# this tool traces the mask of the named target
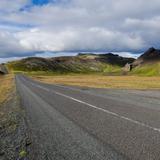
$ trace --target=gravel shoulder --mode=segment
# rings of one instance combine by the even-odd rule
[[[20,160],[27,159],[27,152],[29,151],[29,147],[28,147],[30,143],[29,136],[27,128],[26,121],[25,112],[21,105],[19,98],[16,91],[15,86],[10,93],[7,99],[3,104],[1,102],[0,107],[0,159],[3,160]]]

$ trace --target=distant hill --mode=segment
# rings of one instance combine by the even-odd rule
[[[136,59],[132,58],[128,58],[122,57],[121,56],[110,53],[102,54],[95,54],[91,53],[83,54],[85,53],[80,53],[76,56],[69,56],[49,58],[31,57],[16,61],[12,61],[7,64],[9,69],[11,69],[15,71],[24,71],[28,72],[37,71],[56,72],[61,73],[85,73],[96,72],[105,73],[111,75],[115,75],[126,74],[133,75],[154,76],[160,76],[160,50],[152,47],[153,48],[149,48],[146,52]]]
[[[127,58],[112,54],[113,53],[104,54],[98,55],[100,54],[85,54],[79,53],[77,56],[61,57],[48,58],[32,57],[26,58],[21,60],[15,61],[8,63],[8,67],[16,71],[44,71],[63,72],[73,72],[78,73],[83,72],[81,73],[94,72],[119,72],[123,66],[127,63],[131,63],[136,59],[131,58]]]

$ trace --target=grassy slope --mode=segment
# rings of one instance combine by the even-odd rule
[[[48,60],[40,59],[41,60],[35,62],[33,59],[31,59],[27,61],[24,60],[20,61],[15,61],[8,63],[8,67],[10,70],[14,70],[14,72],[30,72],[30,74],[45,75],[67,74],[76,73],[80,73],[93,74],[98,73],[109,75],[122,75],[122,66],[115,65],[104,63],[100,61],[96,61],[94,60],[94,56],[89,55],[88,58],[85,54],[85,56],[71,58],[70,60],[63,59],[59,62],[54,61],[50,62],[46,61]],[[129,74],[130,75],[151,76],[160,76],[160,63],[153,63],[151,64],[146,64],[139,67],[134,68]]]
[[[121,66],[109,64],[110,63],[105,63],[99,60],[95,60],[96,56],[92,56],[90,55],[88,56],[80,56],[67,58],[65,57],[60,57],[55,59],[51,59],[35,58],[31,58],[25,59],[18,61],[9,62],[7,65],[10,70],[14,70],[14,72],[20,72],[18,71],[25,72],[42,73],[47,72],[47,74],[54,74],[54,73],[58,74],[79,73],[95,73],[99,72],[104,73],[120,73],[121,71]]]
[[[60,75],[64,74],[62,75],[73,74],[110,74],[114,75],[113,74],[117,75],[121,74],[122,71],[120,66],[105,64],[99,64],[95,66],[97,67],[95,68],[99,68],[97,69],[93,69],[92,67],[90,68],[87,66],[81,66],[75,65],[71,67],[73,68],[71,71],[71,69],[67,71],[63,70],[64,71],[60,70],[51,71],[35,70],[24,70],[19,68],[11,67],[11,65],[9,66],[10,70],[11,70],[15,73],[26,73],[32,75]]]
[[[49,70],[40,70],[36,69],[30,70],[25,69],[25,65],[21,64],[23,63],[16,62],[12,62],[8,64],[8,68],[11,70],[14,70],[14,72],[29,72],[30,74],[45,75],[53,75],[77,73],[85,73],[89,74],[98,73],[103,73],[111,75],[121,75],[122,73],[122,67],[114,65],[102,63],[99,62],[95,64],[83,64],[77,63],[71,64],[67,66],[62,65],[60,70],[51,71]],[[148,76],[160,76],[160,63],[154,63],[152,64],[146,64],[139,67],[134,68],[129,74],[129,75]],[[70,69],[66,70],[68,69],[64,69],[68,67]]]
[[[153,64],[146,64],[142,66],[134,68],[132,72],[130,73],[134,75],[149,76],[160,76],[160,63],[155,63]]]

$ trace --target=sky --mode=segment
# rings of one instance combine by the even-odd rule
[[[138,54],[143,52],[150,47],[159,48],[160,36],[160,0],[137,0],[139,1],[131,0],[0,0],[0,62],[6,59],[12,59],[29,56],[55,56],[62,55],[62,53],[89,52],[111,52],[118,53],[123,56],[133,56],[134,53]]]

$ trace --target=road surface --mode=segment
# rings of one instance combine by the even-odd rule
[[[17,89],[20,95],[21,101],[26,111],[29,126],[32,136],[32,141],[31,158],[41,160],[125,160],[129,159],[138,160],[160,160],[160,154],[160,91],[147,91],[125,90],[97,89],[63,86],[46,84],[34,81],[29,78],[22,75],[17,75],[16,78]]]

